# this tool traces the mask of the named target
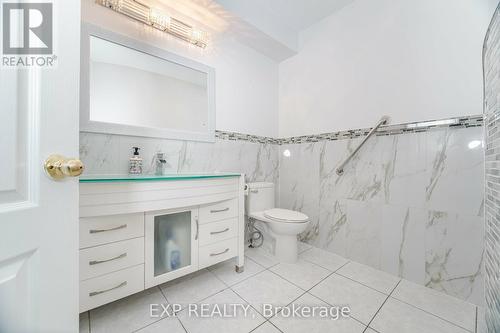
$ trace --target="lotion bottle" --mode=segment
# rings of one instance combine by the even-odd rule
[[[129,164],[129,173],[132,174],[142,174],[142,168],[143,160],[139,155],[139,147],[133,147],[134,151],[133,155],[130,159]]]

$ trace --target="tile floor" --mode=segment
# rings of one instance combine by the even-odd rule
[[[484,333],[484,310],[473,305],[369,267],[348,260],[329,252],[301,243],[300,248],[300,260],[295,264],[284,264],[258,249],[248,249],[244,272],[240,274],[234,273],[234,262],[231,260],[87,312],[80,314],[80,332],[91,333],[101,332],[180,333],[216,332],[271,333],[288,332],[391,333]],[[316,318],[312,319],[284,317],[285,309],[272,315],[264,312],[262,306],[265,302],[291,309],[294,305],[350,306],[350,318],[336,320]],[[243,310],[233,310],[233,318],[199,318],[189,315],[185,305],[190,303],[223,304],[243,304],[249,307],[245,316]],[[175,317],[151,318],[149,312],[150,303],[175,303],[184,305]]]

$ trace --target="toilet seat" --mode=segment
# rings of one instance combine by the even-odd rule
[[[276,222],[289,223],[303,223],[309,220],[308,216],[302,213],[295,211],[284,209],[277,208],[273,208],[263,212],[264,217]]]

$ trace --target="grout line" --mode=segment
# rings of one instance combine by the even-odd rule
[[[300,298],[307,294],[311,295],[311,296],[316,298],[325,303],[330,305],[329,303],[314,295],[308,292],[310,291],[315,287],[331,276],[338,270],[344,266],[348,264],[348,262],[345,263],[345,264],[333,271],[330,270],[330,273],[315,284],[313,286],[306,290],[298,286],[292,282],[287,280],[287,279],[271,271],[269,272],[273,273],[279,277],[293,284],[299,288],[300,289],[305,291],[302,293],[290,302],[283,307],[288,307]],[[270,321],[274,317],[282,311],[280,310],[274,315],[270,317],[265,321],[267,321],[277,328],[280,332],[282,332],[279,328]],[[352,318],[361,323],[360,321],[353,317]]]
[[[301,290],[305,291],[307,290],[302,287],[301,287],[295,283],[282,276],[275,272],[270,270],[269,268],[268,270],[269,272],[288,282],[292,284],[296,287],[300,289]],[[330,275],[331,275],[331,273],[327,274]]]
[[[474,333],[473,332],[459,325],[448,320],[437,315],[419,307],[415,305],[409,303],[396,297],[392,296],[389,296],[392,298],[408,305],[412,307],[422,311],[448,323],[460,328],[468,332]]]
[[[250,257],[245,254],[244,255],[245,259],[247,259],[261,267],[266,268],[266,267],[258,262],[254,259]]]
[[[88,329],[88,333],[91,333],[91,321],[90,316],[91,318],[90,314],[90,310],[87,311],[88,315],[88,325],[89,325]]]
[[[252,333],[253,332],[266,323],[268,321],[264,321],[264,322],[260,324],[256,327],[252,329],[249,333]]]
[[[188,333],[188,330],[187,330],[182,322],[178,316],[176,316],[176,318],[179,322],[183,329],[184,329],[185,333]]]
[[[331,306],[338,306],[338,304],[332,304],[329,302],[320,297],[308,292],[307,293],[313,297],[314,297]],[[366,326],[366,324],[359,319],[358,319],[350,314],[349,317],[350,318],[360,323],[361,325]]]
[[[475,318],[475,333],[478,333],[478,308],[476,305]]]
[[[199,300],[192,302],[195,303],[199,303],[211,297],[228,289],[230,289],[230,287],[228,286],[222,281],[213,273],[207,269],[204,269],[208,272],[209,272],[218,280],[224,285],[224,288],[213,293]],[[166,295],[160,287],[158,286],[163,295],[167,300],[167,301],[170,305],[171,303],[166,296]],[[183,311],[187,308],[187,305],[184,305],[178,313],[179,313]]]
[[[160,286],[159,284],[158,286],[156,286],[159,290],[161,294],[162,294],[166,301],[166,302],[170,304],[170,301],[169,303],[168,299]]]
[[[349,260],[341,266],[332,272],[338,274],[337,272],[342,268],[353,261]]]
[[[334,271],[335,272],[347,264],[351,262],[352,261],[347,259],[343,258],[347,261],[339,267],[334,270],[333,270],[330,268],[314,262],[308,259],[304,258],[300,258],[301,260],[306,261],[328,270],[330,271]]]
[[[164,318],[160,318],[160,319],[147,324],[147,325],[144,326],[139,328],[132,331],[132,333],[136,333],[139,332],[145,328],[150,326],[163,320],[169,317],[162,317]]]
[[[376,291],[381,294],[389,296],[394,290],[394,289],[388,294],[379,290],[376,289],[361,282],[347,276],[340,274],[342,273],[334,272],[338,275],[345,278],[362,285],[372,290]],[[396,285],[397,287],[402,280],[400,277],[399,280]]]
[[[371,323],[372,323],[375,318],[392,294],[396,289],[398,287],[402,280],[400,279],[396,285],[391,291],[379,308],[376,312],[371,319],[363,332],[366,332],[368,328],[369,328]]]
[[[239,284],[244,281],[248,280],[248,279],[261,273],[267,269],[261,265],[259,265],[262,270],[255,273],[239,281],[232,283],[234,284],[229,284],[227,283],[217,276],[217,274],[211,271],[212,274],[220,281],[229,288],[230,288],[235,285]]]
[[[284,333],[284,331],[283,331],[272,322],[269,320],[267,322],[277,329],[279,332]]]
[[[304,253],[313,249],[313,246],[309,247],[311,248],[306,249],[301,252],[299,252],[299,255]]]
[[[307,292],[309,291],[327,278],[334,274],[335,273],[350,262],[350,261],[347,262],[342,265],[335,270],[332,270],[319,265],[315,263],[307,261],[310,263],[314,265],[329,271],[329,274],[322,279],[317,283],[312,286],[312,287],[308,289],[304,289],[304,288],[291,281],[277,273],[269,269],[279,265],[279,263],[268,268],[267,270],[281,278],[291,283],[300,289],[304,290]]]
[[[252,258],[249,256],[245,255],[245,258],[248,259],[262,267],[266,269],[276,265],[280,263],[278,261],[277,263],[270,265],[272,266],[267,267],[260,263],[256,260]],[[264,255],[262,256],[268,257],[265,253],[261,255]],[[272,258],[268,258],[271,260],[272,260]]]

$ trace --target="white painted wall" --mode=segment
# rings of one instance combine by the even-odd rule
[[[384,114],[391,116],[394,123],[399,123],[482,113],[482,102],[483,96],[481,59],[482,45],[487,27],[498,0],[377,0],[357,0],[330,16],[300,33],[299,54],[280,64],[279,81],[280,136],[300,135],[348,129],[370,127]]]
[[[153,29],[104,7],[96,4],[94,0],[82,0],[82,20],[104,28],[142,41],[211,66],[216,69],[216,129],[232,131],[265,136],[278,136],[278,64],[274,61],[246,46],[233,40],[225,34],[212,33],[210,45],[206,50],[202,50],[159,31]]]

